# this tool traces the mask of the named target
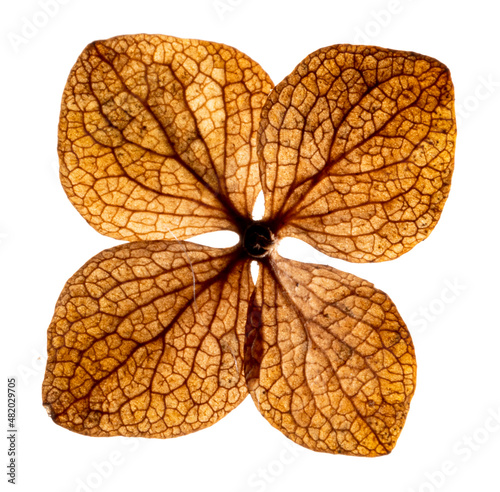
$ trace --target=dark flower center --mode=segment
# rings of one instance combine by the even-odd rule
[[[248,225],[245,231],[243,241],[243,246],[248,255],[254,258],[259,259],[268,255],[270,248],[274,242],[274,235],[269,227],[265,223],[257,222],[253,222]]]

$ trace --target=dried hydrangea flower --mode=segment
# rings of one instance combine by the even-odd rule
[[[373,457],[391,452],[402,429],[415,388],[416,362],[409,332],[389,297],[366,281],[327,266],[306,264],[279,257],[275,246],[285,235],[302,239],[328,255],[354,262],[375,262],[397,258],[428,236],[438,220],[450,187],[456,131],[453,104],[453,88],[448,69],[435,59],[413,53],[366,46],[335,45],[310,54],[276,89],[260,66],[236,49],[218,43],[138,34],[91,43],[77,60],[64,91],[59,130],[60,179],[70,200],[91,226],[104,235],[131,242],[104,251],[92,258],[68,281],[59,298],[48,334],[48,362],[43,388],[43,402],[54,422],[78,433],[95,436],[175,437],[208,427],[232,410],[250,393],[261,414],[288,437],[311,450]],[[232,248],[212,248],[180,240],[216,230],[233,230],[242,237]],[[266,199],[264,220],[252,221],[253,206],[261,188]],[[252,283],[249,264],[256,259],[260,266],[257,284]]]

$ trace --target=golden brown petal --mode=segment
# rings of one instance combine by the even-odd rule
[[[236,407],[247,395],[242,367],[244,333],[251,283],[248,260],[242,259],[237,249],[215,249],[188,243],[160,241],[130,243],[106,250],[94,257],[67,282],[57,303],[54,316],[48,332],[48,360],[43,389],[43,402],[48,412],[56,423],[78,433],[95,436],[135,436],[164,438],[182,435],[210,426]]]
[[[274,221],[281,237],[291,236],[304,240],[328,255],[355,262],[385,261],[400,256],[428,236],[438,220],[449,192],[452,172],[456,130],[454,114],[454,93],[449,70],[437,60],[414,53],[366,46],[337,45],[313,52],[273,91],[263,110],[259,139],[262,183],[266,199],[266,219]]]
[[[72,203],[89,223],[102,234],[128,241],[183,238],[222,229],[237,230],[241,217],[250,217],[255,199],[260,189],[256,150],[256,132],[259,124],[261,109],[272,86],[270,79],[258,64],[234,48],[211,42],[142,34],[131,36],[121,36],[90,44],[82,53],[71,72],[63,96],[59,128],[60,175],[63,186]]]
[[[366,281],[326,266],[305,264],[285,259],[273,253],[269,262],[264,263],[250,307],[245,354],[245,370],[249,391],[258,409],[271,424],[297,443],[316,451],[365,456],[376,456],[389,453],[395,445],[404,423],[415,388],[416,366],[412,341],[404,323],[389,297]]]

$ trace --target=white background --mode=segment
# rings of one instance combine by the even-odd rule
[[[51,13],[43,15],[42,0],[2,1],[0,20],[1,40],[0,276],[2,389],[0,401],[6,402],[6,377],[15,376],[18,381],[18,485],[6,484],[7,440],[0,446],[2,490],[66,492],[85,491],[218,491],[222,492],[322,490],[362,492],[500,491],[499,461],[500,451],[500,344],[498,271],[500,102],[499,15],[494,0],[379,0],[373,1],[219,0],[220,12],[211,0],[172,1],[162,0],[53,0]],[[328,263],[369,280],[390,295],[408,325],[416,347],[419,368],[417,389],[405,427],[393,453],[385,458],[364,459],[311,452],[292,443],[262,418],[250,399],[210,429],[172,440],[131,440],[120,438],[87,438],[54,425],[41,405],[41,389],[46,353],[46,333],[58,295],[66,280],[90,257],[118,242],[100,235],[88,225],[67,200],[58,179],[56,141],[60,99],[67,75],[83,48],[92,40],[139,32],[159,33],[217,41],[232,45],[257,60],[277,84],[308,54],[321,47],[338,43],[372,44],[431,55],[450,67],[455,86],[459,126],[452,190],[438,226],[427,240],[397,260],[374,265],[355,265],[328,258],[297,242],[282,243],[282,252],[299,260]],[[6,428],[6,403],[3,411],[0,429]],[[29,31],[27,23],[39,24]]]

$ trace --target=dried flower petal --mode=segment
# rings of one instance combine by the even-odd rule
[[[403,426],[415,388],[416,366],[412,341],[404,323],[389,297],[366,281],[326,266],[305,264],[281,258],[275,252],[263,266],[250,307],[245,354],[245,371],[249,390],[259,410],[270,423],[296,442],[313,450],[351,455],[372,456],[387,454],[392,450]]]
[[[254,202],[260,189],[255,139],[262,107],[272,86],[270,79],[258,64],[236,49],[217,43],[143,34],[134,36],[122,36],[90,44],[80,56],[69,77],[63,97],[59,129],[59,149],[62,184],[72,203],[89,223],[102,234],[124,240],[181,239],[221,229],[239,231],[241,217],[250,217]]]
[[[354,262],[369,262],[393,259],[406,252],[429,235],[438,220],[449,192],[452,171],[456,130],[453,104],[454,92],[448,69],[435,59],[413,53],[365,46],[336,45],[312,53],[273,91],[263,111],[259,138],[262,182],[266,200],[266,219],[275,222],[279,237],[291,236],[304,240],[326,254]]]
[[[263,416],[292,440],[315,451],[377,457],[393,450],[405,421],[416,384],[416,361],[410,334],[390,298],[369,282],[326,266],[305,264],[281,258],[276,251],[277,240],[286,236],[298,237],[331,256],[358,262],[393,260],[427,237],[437,222],[449,192],[456,131],[453,104],[453,87],[448,69],[438,61],[418,54],[372,47],[337,45],[312,53],[274,91],[268,75],[246,55],[219,43],[137,34],[89,44],[72,70],[64,93],[59,130],[62,183],[72,203],[95,229],[108,236],[137,242],[102,251],[79,270],[63,288],[48,334],[48,362],[43,388],[43,404],[56,423],[76,432],[94,436],[174,437],[208,427],[232,410],[250,393]],[[173,236],[180,239],[221,229],[238,231],[241,242],[233,248],[217,249],[167,239]],[[251,213],[260,186],[259,171],[266,202],[264,220],[253,221]],[[250,275],[250,261],[260,261],[259,281],[255,290]]]
[[[248,260],[242,259],[238,248],[216,249],[188,243],[158,241],[130,243],[103,251],[88,262],[68,281],[60,296],[48,334],[48,362],[43,388],[43,404],[56,423],[73,431],[92,436],[113,436],[172,437],[185,434],[210,426],[236,407],[247,395],[242,368],[243,342],[249,295],[252,287]]]

